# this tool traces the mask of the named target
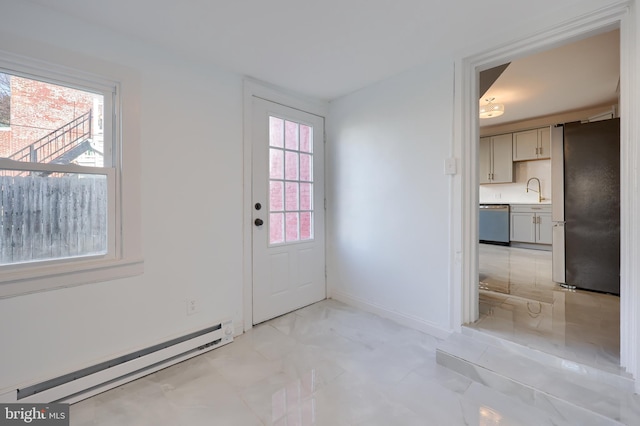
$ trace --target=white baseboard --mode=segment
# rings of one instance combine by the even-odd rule
[[[380,316],[391,320],[397,323],[410,328],[415,329],[443,340],[448,338],[454,330],[448,330],[417,317],[410,315],[390,310],[383,306],[333,289],[331,292],[331,298],[338,301],[346,304]]]

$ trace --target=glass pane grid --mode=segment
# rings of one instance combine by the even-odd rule
[[[302,241],[313,239],[313,173],[312,169],[313,161],[313,130],[310,126],[271,116],[269,120],[269,168],[270,172],[269,223],[270,245]]]

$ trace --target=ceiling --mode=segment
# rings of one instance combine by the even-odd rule
[[[549,19],[551,11],[568,10],[584,0],[539,0],[535,1],[475,0],[326,0],[320,1],[300,0],[27,0],[32,3],[70,15],[89,23],[107,28],[129,38],[139,39],[199,64],[216,66],[324,100],[332,100],[442,55],[451,58],[453,53],[500,34],[517,34],[525,23]],[[515,100],[510,93],[509,102]]]
[[[612,105],[617,104],[620,64],[619,30],[614,30],[573,43],[513,61],[480,99],[480,105],[486,104],[486,99],[495,98],[494,103],[503,103],[506,111],[502,116],[480,120],[480,126],[500,124],[607,104]]]

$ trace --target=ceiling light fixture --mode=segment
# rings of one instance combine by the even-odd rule
[[[497,117],[504,114],[504,104],[496,104],[492,103],[496,98],[489,98],[484,100],[488,103],[487,104],[480,106],[479,113],[479,118],[483,119],[486,118],[490,118]]]

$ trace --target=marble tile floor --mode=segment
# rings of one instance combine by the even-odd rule
[[[480,285],[480,317],[470,328],[576,362],[617,374],[626,375],[619,366],[620,336],[620,305],[618,296],[579,290],[566,290],[551,280],[551,252],[484,244],[480,244],[479,257]]]
[[[479,383],[494,390],[498,390],[514,398],[554,415],[561,415],[563,420],[571,424],[579,425],[590,424],[621,424],[636,425],[640,424],[640,396],[634,392],[634,384],[632,380],[581,365],[540,352],[531,350],[505,340],[493,338],[485,334],[475,333],[467,333],[465,328],[462,333],[455,333],[438,346],[436,358],[438,363]]]
[[[548,412],[473,381],[437,364],[435,358],[435,347],[442,342],[433,337],[332,300],[326,300],[264,323],[237,338],[230,344],[75,404],[71,406],[70,419],[73,426],[96,425],[111,426],[165,425],[178,426],[326,425],[330,426],[353,425],[574,425],[560,409]],[[602,418],[581,418],[581,425],[602,424]]]

